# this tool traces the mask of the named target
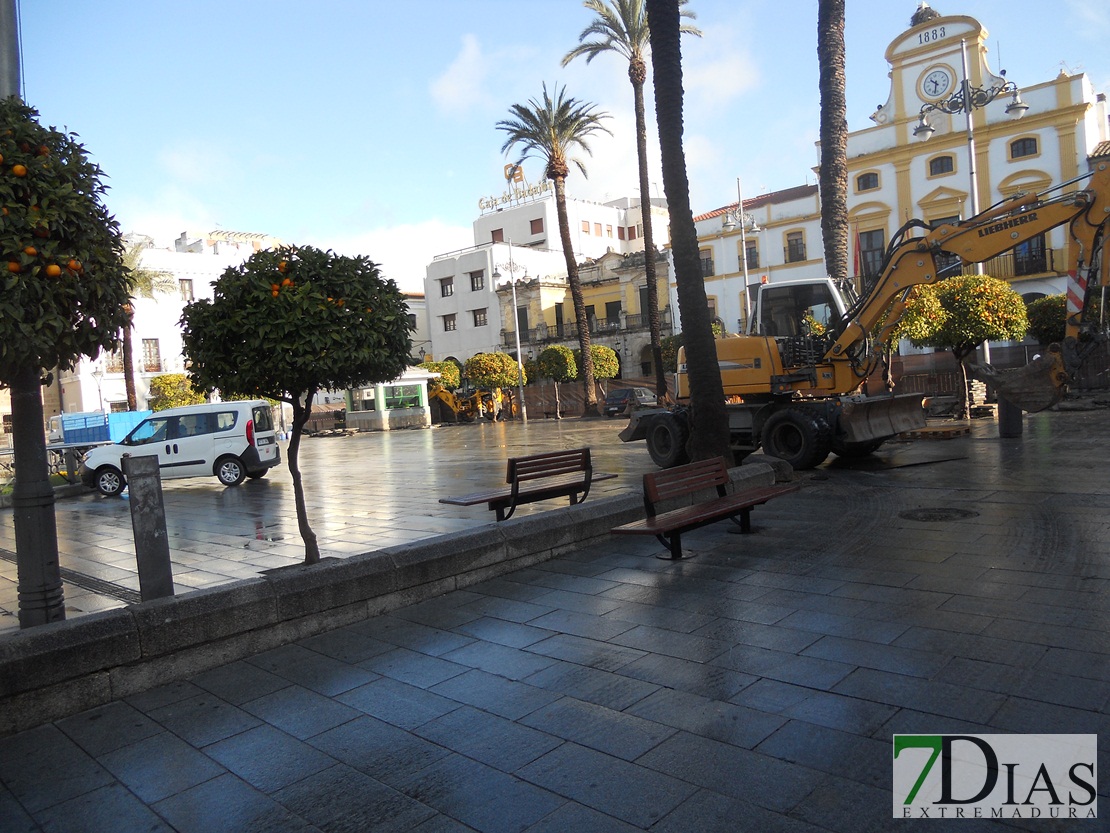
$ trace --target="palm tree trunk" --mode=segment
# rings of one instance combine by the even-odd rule
[[[683,125],[682,121],[683,103],[678,0],[647,0],[657,118],[660,140],[664,186],[671,217],[671,240],[691,396],[691,433],[688,449],[691,459],[696,460],[722,456],[730,458],[727,414],[699,256],[697,236],[690,205],[689,188],[682,141]]]
[[[650,187],[647,156],[647,134],[643,88],[646,77],[646,64],[640,59],[629,64],[629,75],[634,91],[634,104],[636,125],[639,184],[645,258],[645,274],[647,287],[648,315],[651,351],[656,378],[656,392],[660,402],[667,398],[667,382],[662,360],[660,329],[660,317],[654,241],[651,212]]]
[[[844,28],[845,22],[845,0],[818,0],[818,33],[819,83],[821,96],[820,135],[821,156],[819,175],[821,202],[821,222],[825,261],[827,274],[835,280],[846,280],[848,276],[848,246],[849,230],[847,200],[847,166],[846,151],[848,132],[846,117]]]
[[[129,312],[127,322],[121,332],[121,348],[127,404],[128,411],[138,411],[133,355],[132,324],[132,317]]]
[[[582,365],[581,371],[584,393],[583,417],[600,417],[597,405],[592,357],[590,351],[590,339],[589,326],[570,231],[566,205],[565,182],[564,177],[554,177],[553,181],[555,190],[557,214],[561,240],[568,274],[568,280],[575,312]]]

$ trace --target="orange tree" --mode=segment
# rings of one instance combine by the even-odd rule
[[[536,372],[540,377],[551,379],[554,385],[555,405],[555,419],[562,419],[559,389],[559,384],[573,381],[577,378],[578,372],[576,359],[573,351],[568,347],[561,345],[554,345],[543,350],[536,359]]]
[[[443,361],[441,362],[424,362],[419,365],[421,369],[440,374],[439,378],[430,382],[430,386],[434,388],[442,388],[452,392],[460,386],[461,376],[459,365],[452,361]]]
[[[187,305],[182,313],[183,345],[193,383],[207,392],[218,388],[224,396],[265,397],[291,403],[293,416],[287,462],[293,479],[298,524],[306,549],[306,564],[320,560],[316,537],[308,522],[298,458],[301,435],[310,415],[313,398],[320,390],[343,390],[396,379],[404,373],[412,345],[404,297],[393,281],[381,277],[378,266],[365,257],[347,257],[310,247],[258,251],[240,266],[228,268],[214,284],[214,297]]]
[[[620,365],[615,352],[612,348],[604,345],[591,344],[589,348],[592,363],[594,380],[602,382],[603,386],[605,381],[616,377],[620,371]],[[580,370],[583,366],[581,350],[574,350],[574,358]]]
[[[504,389],[509,392],[510,402],[512,398],[512,392],[520,380],[518,368],[519,366],[515,358],[504,352],[477,353],[466,361],[464,369],[465,376],[471,384],[479,388],[486,388],[491,390]],[[525,385],[528,381],[526,373],[523,378]]]
[[[64,604],[57,558],[57,538],[52,488],[49,484],[41,390],[44,370],[73,367],[83,356],[94,357],[102,350],[115,348],[118,332],[127,320],[124,310],[129,291],[118,226],[104,206],[100,167],[91,162],[75,137],[38,124],[38,112],[14,97],[0,100],[0,378],[0,385],[11,389],[15,474],[13,497],[20,603],[19,619],[22,627],[64,619]]]
[[[951,350],[958,362],[961,372],[960,408],[958,418],[968,418],[967,373],[964,361],[985,340],[1021,340],[1025,335],[1028,324],[1025,306],[1021,298],[1006,281],[983,275],[960,275],[929,285],[921,285],[914,289],[906,310],[894,331],[895,337],[908,339],[917,346],[927,346]]]

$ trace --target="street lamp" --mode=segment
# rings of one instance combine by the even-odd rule
[[[98,388],[99,411],[103,412],[104,408],[103,404],[102,389],[101,383],[104,375],[104,371],[102,367],[98,366],[90,372]]]
[[[511,246],[511,239],[508,243],[509,261],[508,265],[512,297],[513,314],[515,318],[514,327],[515,342],[518,364],[518,388],[521,417],[523,424],[527,424],[527,412],[524,395],[523,384],[523,366],[520,339],[520,321],[517,306],[517,297]],[[492,278],[496,281],[502,277],[495,263]]]
[[[745,289],[744,295],[750,322],[751,310],[746,235],[749,231],[754,234],[761,232],[753,215],[744,212],[740,178],[737,176],[737,185],[738,201],[736,210],[726,210],[722,224],[723,231],[731,232],[739,225],[741,240],[741,258],[743,281]]]

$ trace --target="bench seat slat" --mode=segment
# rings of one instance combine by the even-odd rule
[[[675,509],[614,528],[612,532],[620,534],[666,534],[675,530],[686,530],[702,524],[724,520],[744,509],[764,504],[773,498],[798,490],[797,485],[783,485],[754,488],[701,503]]]

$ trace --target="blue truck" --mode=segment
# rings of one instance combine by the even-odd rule
[[[49,417],[47,436],[49,443],[81,444],[88,443],[119,442],[141,421],[153,413],[149,410],[130,412],[95,412],[65,413]]]

